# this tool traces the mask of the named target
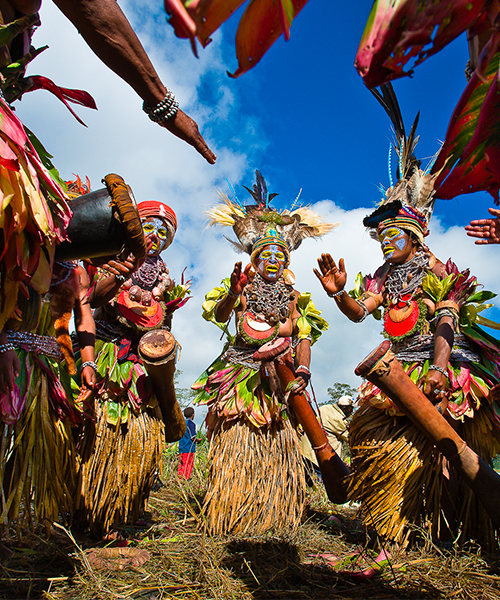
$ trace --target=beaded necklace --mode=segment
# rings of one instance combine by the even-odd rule
[[[276,282],[269,282],[262,277],[259,273],[256,273],[253,282],[245,287],[245,293],[247,304],[246,310],[252,312],[256,315],[264,315],[265,319],[269,324],[274,325],[279,321],[284,322],[289,317],[290,311],[290,301],[295,298],[295,294],[292,288],[286,285],[282,277]]]
[[[386,279],[385,284],[386,290],[388,291],[391,303],[397,303],[404,297],[410,296],[412,298],[417,289],[421,286],[425,271],[429,264],[430,257],[429,253],[422,249],[418,249],[414,256],[407,263],[393,265]]]

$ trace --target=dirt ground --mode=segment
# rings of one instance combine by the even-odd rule
[[[256,537],[212,537],[204,530],[201,506],[205,483],[204,475],[206,452],[198,453],[194,475],[189,482],[179,482],[176,476],[176,453],[167,452],[162,477],[163,485],[153,492],[142,521],[120,532],[125,541],[107,545],[54,525],[50,539],[39,533],[12,530],[0,540],[0,598],[8,600],[43,598],[52,600],[185,599],[221,600],[350,598],[355,599],[500,599],[500,557],[483,555],[480,548],[472,546],[466,550],[444,553],[424,538],[419,548],[409,551],[391,546],[365,530],[356,517],[355,508],[334,506],[329,503],[321,486],[311,489],[303,522],[297,531]]]

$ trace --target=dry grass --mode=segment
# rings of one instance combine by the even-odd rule
[[[363,568],[370,567],[372,557],[381,550],[381,541],[366,532],[351,509],[331,506],[320,488],[311,490],[305,521],[294,534],[245,537],[212,537],[204,533],[200,507],[205,488],[205,451],[198,453],[195,474],[189,482],[179,483],[176,478],[176,454],[166,455],[163,479],[168,485],[153,493],[143,522],[125,530],[130,543],[149,552],[151,559],[139,567],[130,567],[121,571],[97,570],[88,563],[84,550],[91,544],[89,539],[72,540],[65,531],[56,528],[50,540],[27,533],[21,542],[15,538],[0,541],[0,598],[9,600],[39,598],[55,600],[182,599],[247,600],[254,599],[333,599],[348,598],[378,600],[391,598],[430,599],[446,598],[487,600],[500,598],[500,558],[495,556],[483,556],[479,548],[471,547],[468,552],[443,554],[428,542],[410,553],[390,546],[391,563],[372,578],[360,581],[338,571],[360,571],[352,560],[352,554],[361,552]],[[336,556],[337,567],[332,566],[332,556]]]

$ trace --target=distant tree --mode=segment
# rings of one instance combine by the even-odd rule
[[[181,370],[176,370],[174,376],[174,382],[176,393],[177,400],[182,410],[183,409],[192,405],[192,402],[197,392],[188,388],[180,388],[178,379],[182,372]]]
[[[332,401],[337,402],[343,396],[347,395],[355,398],[357,394],[357,390],[351,386],[345,383],[335,382],[333,386],[327,389],[328,394],[331,399],[323,403],[328,403]]]

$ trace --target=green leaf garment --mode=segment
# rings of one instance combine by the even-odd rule
[[[189,287],[179,284],[170,291],[166,290],[161,303],[163,312],[162,321],[150,327],[126,320],[121,314],[118,322],[110,322],[109,311],[96,312],[96,328],[95,359],[98,367],[95,409],[96,420],[87,419],[80,432],[78,448],[80,457],[79,482],[79,493],[77,501],[77,519],[99,535],[138,519],[155,481],[157,472],[161,467],[161,460],[164,444],[164,428],[160,409],[149,380],[137,351],[139,340],[144,333],[171,323],[172,312],[186,301]],[[108,275],[102,270],[90,269],[91,286]],[[123,290],[119,290],[111,304],[112,312]],[[81,358],[77,356],[77,366],[81,365]]]
[[[76,481],[76,452],[71,429],[82,420],[82,406],[77,406],[74,400],[79,394],[79,389],[66,370],[61,353],[55,339],[54,318],[50,310],[50,294],[46,294],[41,302],[39,295],[30,290],[30,299],[20,296],[16,312],[6,325],[7,338],[15,345],[20,364],[20,374],[16,377],[14,390],[9,394],[0,394],[0,479],[3,483],[4,491],[0,498],[0,518],[3,525],[14,522],[26,526],[41,524],[50,530],[50,523],[63,518],[67,522],[72,515]]]
[[[227,332],[227,341],[223,355],[217,358],[192,386],[197,393],[194,403],[208,406],[207,424],[215,431],[211,442],[209,461],[210,466],[208,489],[205,501],[205,512],[211,530],[215,533],[256,534],[296,527],[300,521],[305,495],[305,486],[301,454],[294,425],[289,417],[282,395],[272,390],[269,380],[258,364],[251,361],[226,360],[225,356],[235,345],[236,339],[226,331],[227,325],[216,321],[214,311],[217,303],[227,295],[230,283],[228,278],[207,294],[203,307],[203,317]],[[297,342],[308,338],[313,345],[328,325],[314,305],[309,294],[301,294],[296,301],[299,313]]]
[[[361,502],[365,523],[376,529],[379,534],[401,543],[407,543],[417,535],[416,530],[438,539],[445,522],[443,499],[454,489],[457,514],[450,526],[453,539],[460,544],[474,538],[486,548],[493,549],[496,543],[490,519],[469,488],[453,472],[451,489],[443,475],[443,458],[406,416],[401,415],[391,401],[378,387],[367,381],[359,387],[359,410],[355,413],[350,428],[350,440],[354,469],[349,485],[350,499]],[[420,309],[420,317],[412,330],[405,336],[392,336],[384,329],[384,335],[393,341],[393,351],[414,383],[428,372],[433,357],[434,341],[433,334],[440,315],[452,315],[455,325],[454,344],[447,369],[449,381],[447,393],[449,403],[445,416],[471,448],[487,463],[500,451],[500,407],[489,395],[489,389],[500,381],[499,341],[483,330],[480,325],[500,329],[499,325],[481,316],[481,312],[492,305],[485,303],[496,295],[481,288],[467,270],[461,272],[450,259],[441,278],[428,270],[414,298]],[[364,293],[379,293],[389,269],[384,265],[371,277],[358,276],[352,296],[359,299]],[[384,308],[387,315],[391,301],[388,297]],[[429,307],[438,307],[434,315]],[[381,319],[380,311],[373,316]]]

